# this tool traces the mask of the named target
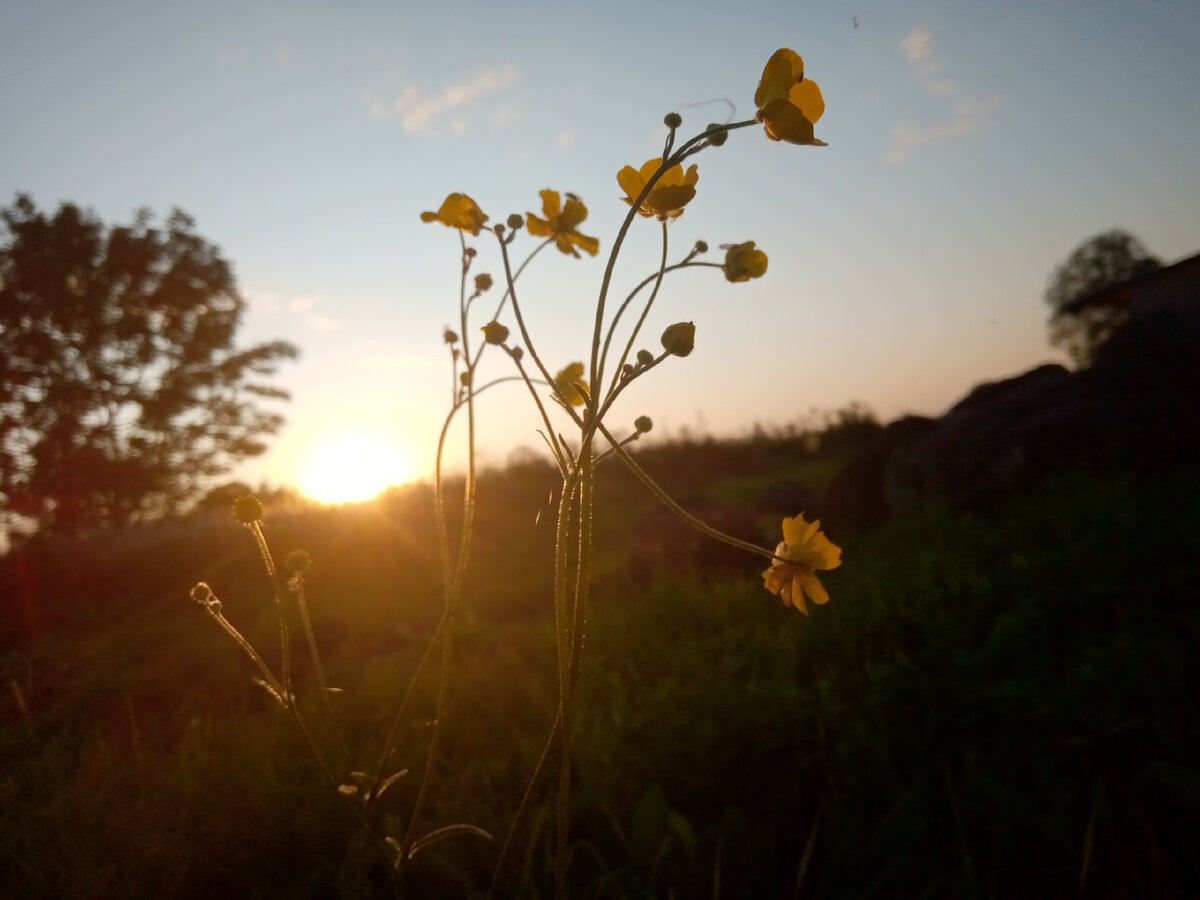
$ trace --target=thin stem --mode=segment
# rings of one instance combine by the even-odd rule
[[[290,642],[286,611],[283,603],[277,574],[271,553],[262,531],[261,522],[252,520],[247,526],[254,538],[266,568],[271,584],[279,624],[281,652],[280,670],[281,674],[280,681],[285,691],[288,702],[292,704],[294,696],[290,670]]]
[[[665,276],[668,246],[667,223],[662,222],[662,248],[660,264],[654,280],[654,286],[637,322],[632,330],[620,359],[614,369],[612,383],[609,389],[610,394],[619,382],[621,370],[628,358],[630,352],[657,296]],[[608,337],[612,336],[617,320],[627,304],[623,304],[614,318]],[[601,358],[602,364],[605,360],[608,348],[606,339],[606,344]]]
[[[344,764],[348,765],[351,758],[343,733],[339,725],[330,690],[324,674],[323,667],[308,609],[302,576],[297,574],[295,578],[295,594],[302,624],[308,647],[313,664],[319,692],[322,696],[328,718],[338,744]]]
[[[655,497],[678,516],[703,533],[726,544],[772,560],[778,559],[773,551],[742,540],[715,529],[680,506],[638,464],[606,427],[601,424],[599,430],[611,444],[613,450],[631,471]]]
[[[615,334],[615,330],[622,316],[636,296],[647,285],[659,280],[660,272],[656,272],[652,275],[648,276],[634,288],[622,303],[610,323],[605,339],[601,357],[602,366],[606,364],[611,342]],[[709,266],[723,268],[719,264],[702,262],[696,262],[690,257],[682,262],[668,266],[663,270],[663,274],[687,267]],[[618,372],[614,374],[614,380],[619,377],[619,370],[626,360],[635,338],[631,337],[627,345],[625,353],[617,367]]]

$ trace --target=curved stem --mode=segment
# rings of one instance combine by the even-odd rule
[[[641,467],[608,429],[601,424],[599,430],[611,444],[612,450],[653,495],[679,517],[706,535],[729,545],[772,560],[778,559],[773,551],[739,539],[712,527],[686,510],[673,500]]]

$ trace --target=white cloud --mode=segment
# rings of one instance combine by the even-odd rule
[[[518,73],[515,65],[509,64],[498,69],[486,68],[470,79],[445,86],[433,96],[425,96],[421,89],[414,85],[406,86],[392,103],[375,102],[371,108],[372,114],[379,117],[393,116],[399,119],[402,127],[406,132],[428,134],[436,120],[464,107],[481,97],[505,90],[515,83]]]
[[[343,324],[341,320],[328,316],[317,314],[310,314],[305,316],[303,320],[306,326],[313,331],[322,334],[328,333],[340,329]]]
[[[1002,98],[997,95],[983,102],[978,102],[971,98],[965,98],[956,104],[949,118],[926,126],[917,126],[904,122],[893,127],[891,144],[886,157],[887,162],[895,164],[902,162],[912,150],[924,144],[970,133],[977,128],[981,119],[1000,104]]]
[[[893,126],[890,145],[885,157],[887,163],[896,164],[903,162],[911,151],[922,145],[967,134],[975,130],[986,116],[999,105],[1002,99],[998,94],[981,102],[950,78],[932,76],[943,68],[943,62],[933,53],[932,34],[928,28],[914,28],[899,42],[899,49],[911,66],[924,92],[934,98],[957,98],[948,114],[933,124],[919,125],[904,121]]]

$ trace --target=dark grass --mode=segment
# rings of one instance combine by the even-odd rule
[[[596,586],[581,684],[572,878],[578,897],[1192,897],[1200,887],[1200,729],[1194,709],[1200,639],[1200,473],[1059,477],[980,512],[924,509],[871,534],[830,534],[844,546],[844,567],[822,576],[834,600],[806,619],[761,589],[760,563],[748,558],[741,578],[630,578],[622,563],[629,523],[650,507],[635,485],[615,470],[602,486]],[[186,596],[203,577],[269,660],[277,658],[269,592],[248,536],[231,523],[202,521],[43,552],[19,581],[5,563],[5,699],[0,709],[0,895],[28,897],[353,897],[379,892],[370,851],[286,718],[250,680],[250,666]],[[483,478],[479,546],[455,643],[457,664],[427,825],[472,822],[502,836],[551,726],[555,687],[548,557],[555,478],[545,467],[529,465]],[[301,545],[316,559],[308,594],[339,712],[357,752],[346,768],[373,768],[387,720],[440,610],[426,491],[413,487],[375,505],[331,511],[298,509],[268,515],[267,536],[279,557]],[[731,502],[752,496],[780,475],[827,478],[828,463],[803,466],[765,441],[689,447],[648,461],[684,490]],[[471,837],[440,843],[413,866],[407,892],[414,897],[478,896],[499,849]],[[513,896],[548,896],[549,797],[540,799],[518,857]],[[432,708],[432,686],[420,692],[391,766],[419,769]],[[413,776],[399,781],[380,814],[397,834],[416,787]],[[9,681],[20,687],[28,718],[8,695]]]

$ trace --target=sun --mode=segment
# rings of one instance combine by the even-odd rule
[[[366,431],[346,431],[331,435],[312,449],[298,478],[298,486],[302,493],[320,502],[332,504],[363,501],[374,497],[389,487],[411,481],[416,473],[411,457],[397,439],[381,433]]]

